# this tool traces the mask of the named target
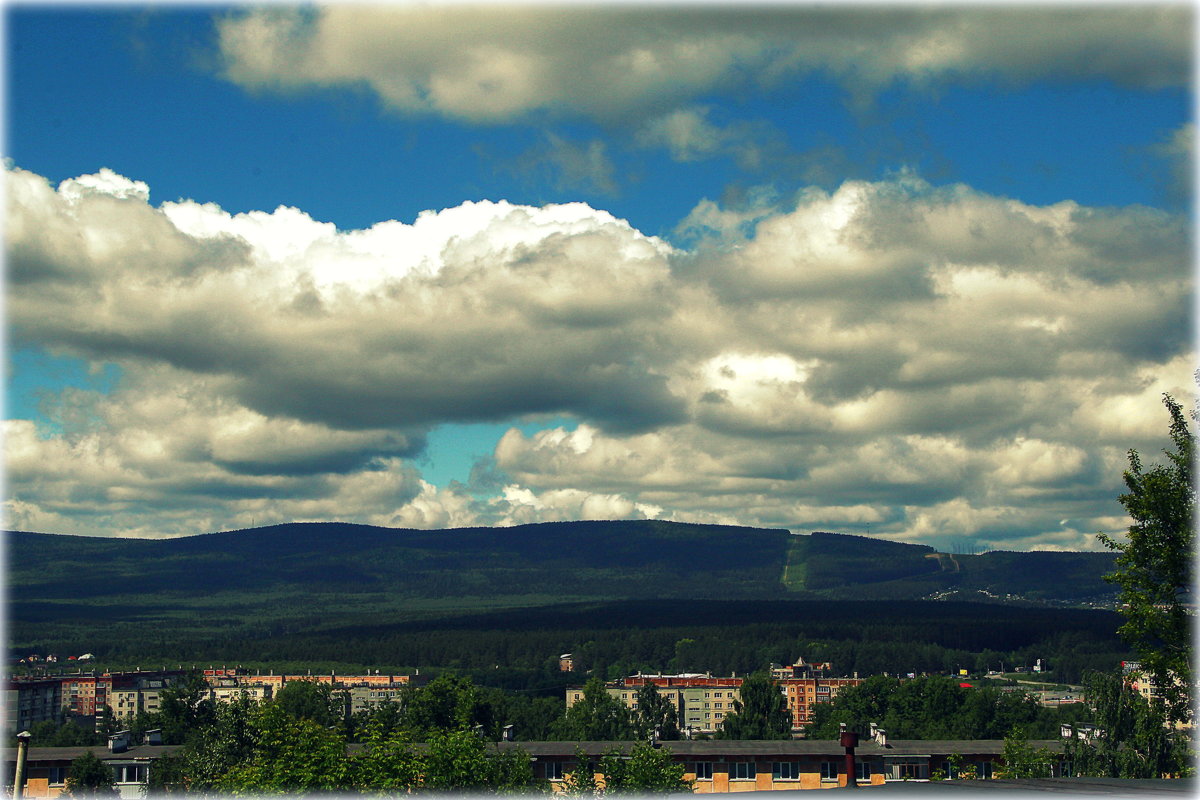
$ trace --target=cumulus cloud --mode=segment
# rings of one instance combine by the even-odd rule
[[[607,118],[659,116],[663,107],[680,107],[709,92],[758,91],[815,71],[833,76],[859,96],[900,81],[918,87],[981,79],[1023,82],[1038,80],[1107,79],[1125,85],[1152,88],[1185,85],[1191,77],[1191,10],[1179,5],[1030,8],[1003,7],[951,8],[765,7],[750,9],[712,7],[580,8],[544,6],[507,7],[446,5],[378,6],[339,4],[312,9],[273,7],[230,15],[219,22],[219,44],[226,78],[251,90],[285,91],[340,85],[366,87],[391,109],[488,122],[504,121],[543,111]],[[681,123],[673,128],[674,141],[696,153],[708,135],[701,127],[685,132]]]
[[[14,341],[121,366],[122,381],[112,394],[68,390],[58,398],[58,430],[19,420],[8,422],[9,524],[18,528],[165,535],[296,519],[341,519],[405,527],[444,527],[585,518],[648,518],[862,532],[930,543],[970,540],[984,546],[1090,548],[1096,531],[1122,528],[1116,497],[1128,447],[1152,454],[1164,445],[1163,391],[1190,399],[1195,355],[1190,340],[1191,276],[1186,219],[1141,207],[1094,209],[1067,202],[1040,207],[906,174],[730,208],[705,200],[684,223],[689,244],[682,250],[584,204],[533,207],[482,201],[344,232],[291,208],[235,214],[193,200],[152,204],[149,186],[107,170],[54,185],[13,166],[8,181],[9,320]],[[513,420],[529,414],[561,414],[579,423],[529,433],[508,429],[473,485],[432,486],[415,467],[430,428],[452,422]]]

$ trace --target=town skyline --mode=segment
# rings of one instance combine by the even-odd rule
[[[1155,464],[1168,442],[1164,392],[1193,407],[1191,200],[1193,10],[1181,4],[1056,7],[658,6],[334,5],[309,8],[8,8],[6,528],[54,533],[166,537],[314,519],[430,529],[566,520],[639,518],[862,534],[942,548],[1096,550],[1129,525],[1117,500],[1130,447]]]

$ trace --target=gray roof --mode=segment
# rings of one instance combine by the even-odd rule
[[[844,756],[845,750],[836,740],[685,740],[661,742],[661,746],[680,756],[702,758],[723,756],[742,757]],[[868,740],[860,743],[855,752],[858,758],[881,758],[923,755],[1002,755],[1004,748],[1004,740],[893,740],[885,747]],[[581,749],[590,756],[598,756],[614,748],[627,753],[635,743],[627,741],[590,742],[535,741],[500,743],[502,748],[519,747],[534,756],[573,755],[576,749]],[[1029,742],[1034,748],[1045,748],[1055,752],[1062,751],[1062,740],[1038,740]]]
[[[684,740],[660,742],[663,748],[685,758],[780,758],[810,756],[843,757],[845,751],[836,740]],[[856,749],[856,757],[885,759],[893,757],[948,755],[954,753],[965,755],[1003,755],[1004,740],[893,740],[885,747],[866,739]],[[135,745],[121,753],[112,753],[104,746],[78,747],[32,747],[29,752],[29,761],[70,761],[89,751],[102,760],[124,760],[155,759],[180,749],[177,745]],[[613,748],[627,754],[636,743],[629,741],[524,741],[520,742],[502,742],[497,745],[500,749],[520,748],[535,757],[572,756],[580,748],[589,756],[599,757]],[[1061,752],[1064,744],[1061,740],[1030,741],[1032,747]],[[352,753],[361,750],[363,745],[350,744],[347,749]],[[16,754],[11,750],[6,753],[7,760],[14,760]],[[415,749],[422,749],[425,745],[417,743]]]
[[[170,754],[180,749],[180,745],[144,745],[132,746],[120,753],[112,753],[106,745],[93,746],[61,747],[29,747],[27,758],[29,762],[42,761],[71,761],[89,752],[104,761],[154,759]],[[6,761],[15,761],[15,749],[8,749],[5,754]]]

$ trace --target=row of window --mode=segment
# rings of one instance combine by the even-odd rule
[[[915,779],[924,780],[929,778],[928,765],[922,761],[894,762],[887,765],[886,778],[893,780]],[[942,773],[949,777],[957,777],[968,768],[974,768],[977,779],[993,779],[993,763],[989,761],[966,764],[957,770],[952,770],[949,762],[942,762]],[[795,761],[772,762],[772,779],[776,781],[800,780],[803,762]],[[754,780],[757,776],[756,762],[731,762],[727,764],[729,780]],[[711,780],[713,776],[713,762],[709,761],[688,762],[688,771],[694,774],[697,780]],[[841,773],[842,761],[824,761],[819,764],[821,781],[836,781]],[[564,776],[564,761],[546,761],[545,766],[545,777],[550,780],[562,780]],[[855,781],[869,782],[873,772],[869,762],[855,761]]]
[[[142,784],[147,781],[147,765],[118,765],[112,767],[114,783],[121,784],[125,783]],[[48,784],[53,785],[61,785],[65,783],[69,767],[50,767],[48,771]]]

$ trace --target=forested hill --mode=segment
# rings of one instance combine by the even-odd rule
[[[923,599],[946,597],[962,600],[1016,599],[1059,602],[1096,602],[1112,596],[1112,589],[1101,577],[1113,568],[1111,553],[992,552],[979,555],[944,555],[927,546],[823,532],[794,536],[783,530],[638,520],[542,523],[504,528],[470,528],[430,531],[338,523],[296,523],[162,540],[87,537],[8,532],[9,584],[20,601],[62,601],[112,595],[115,587],[128,594],[332,592],[414,599],[478,597],[509,606],[528,596],[537,603],[645,597],[736,598],[828,597],[870,599]]]
[[[234,642],[289,642],[368,626],[373,629],[517,609],[528,616],[570,603],[606,609],[616,602],[664,599],[726,603],[889,600],[861,605],[885,614],[902,600],[1077,603],[1112,595],[1101,576],[1112,569],[1112,556],[1098,553],[991,553],[974,556],[939,554],[929,547],[827,533],[794,536],[783,530],[644,521],[547,523],[512,527],[423,531],[334,523],[302,523],[160,540],[106,538],[8,532],[10,647],[31,652],[106,647],[132,654],[239,652]]]
[[[256,593],[304,590],[426,599],[471,596],[500,600],[536,594],[539,602],[644,597],[701,597],[775,599],[787,595],[919,600],[953,595],[956,600],[1102,601],[1113,592],[1102,576],[1113,568],[1111,553],[987,553],[969,556],[938,553],[928,546],[828,533],[794,536],[780,530],[651,521],[627,522],[568,522],[446,530],[409,530],[340,523],[298,523],[160,540],[8,533],[9,586],[25,600],[79,600],[113,593],[114,586],[129,594],[184,593]]]
[[[646,521],[548,523],[502,528],[470,528],[439,531],[396,529],[337,523],[299,523],[163,540],[141,540],[9,533],[10,587],[28,598],[76,598],[112,592],[114,585],[136,593],[175,592],[263,592],[290,588],[414,598],[478,596],[501,600],[516,595],[552,596],[562,600],[635,597],[770,597],[781,592],[780,577],[791,537],[787,531]]]

